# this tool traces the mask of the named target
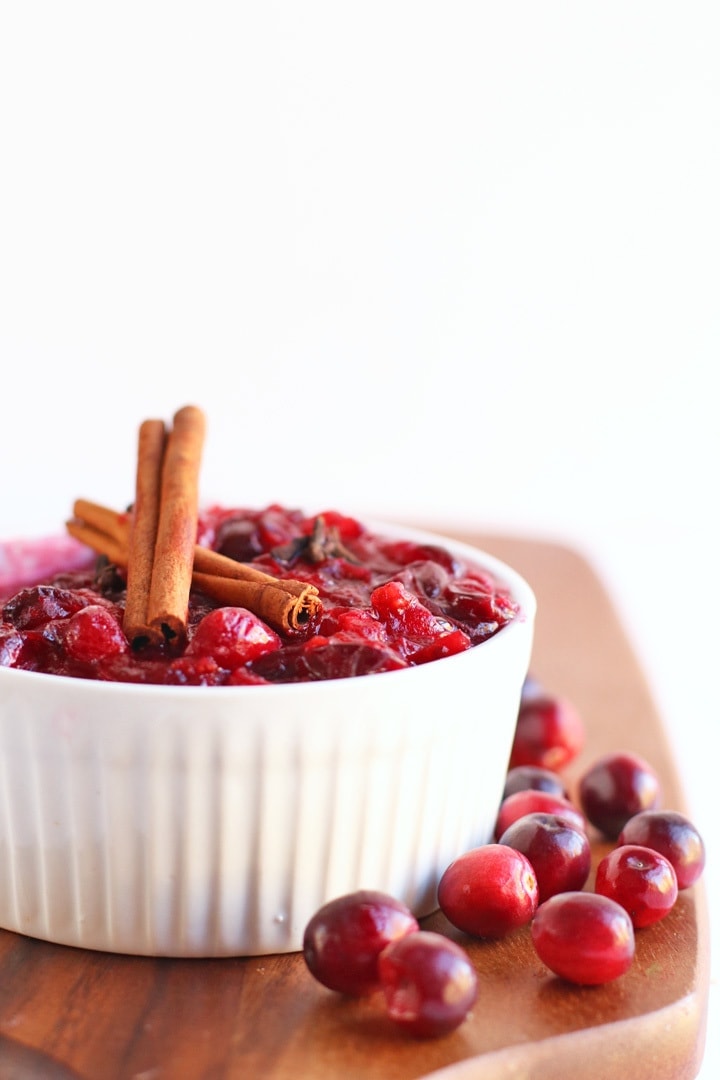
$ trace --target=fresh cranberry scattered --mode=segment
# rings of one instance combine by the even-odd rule
[[[397,939],[418,931],[418,922],[407,906],[389,895],[374,890],[362,890],[333,899],[322,906],[309,921],[305,929],[303,943],[303,954],[308,969],[317,980],[330,989],[349,995],[358,996],[368,994],[377,989],[379,984],[378,959],[384,948]]]
[[[521,765],[536,765],[555,771],[560,771],[579,754],[585,743],[585,726],[571,702],[559,697],[533,694],[524,694],[521,698],[514,740],[510,758],[510,768]]]
[[[72,659],[83,662],[93,662],[128,652],[129,645],[119,620],[108,608],[97,605],[88,605],[75,612],[66,624],[64,635],[64,648]]]
[[[477,997],[478,983],[476,972],[465,950],[444,935],[428,931],[418,931],[395,940],[379,955],[378,970],[389,1017],[405,1031],[415,1037],[438,1037],[452,1032],[465,1020]]]
[[[531,925],[531,937],[538,957],[553,973],[566,980],[579,985],[599,985],[613,980],[625,974],[631,966],[635,950],[635,939],[632,921],[624,908],[614,900],[596,893],[577,891],[556,894],[539,906]]]
[[[654,769],[639,755],[628,752],[613,752],[605,755],[592,764],[580,778],[578,789],[579,802],[588,820],[608,838],[615,840],[629,819],[642,811],[658,808],[661,792],[659,779]]]
[[[497,841],[514,822],[530,813],[548,813],[561,817],[574,827],[581,831],[585,830],[586,822],[581,810],[570,800],[563,796],[536,789],[524,789],[507,796],[500,805],[494,829],[494,837]]]
[[[703,839],[694,824],[684,815],[677,811],[657,809],[640,812],[628,820],[618,838],[618,845],[637,844],[658,851],[671,863],[676,874],[678,889],[683,890],[693,885],[703,872],[706,855]]]
[[[537,879],[539,903],[560,892],[581,890],[590,875],[591,862],[591,852],[589,840],[584,831],[570,824],[563,818],[553,814],[543,813],[531,813],[515,821],[500,837],[499,843],[507,845],[524,854],[532,865]]]
[[[674,905],[678,894],[677,879],[673,867],[665,857],[655,850],[637,845],[621,845],[609,852],[598,864],[596,875],[595,892],[617,901],[628,913],[636,929],[649,926],[665,917]]]
[[[507,773],[503,793],[503,799],[519,791],[532,790],[539,790],[568,799],[569,795],[566,785],[559,775],[554,771],[535,765],[526,765],[512,767]]]
[[[526,856],[510,847],[497,844],[489,844],[464,852],[445,869],[438,886],[438,904],[448,920],[457,928],[471,935],[486,938],[500,938],[528,923],[536,911],[538,903],[538,885],[535,871]]]

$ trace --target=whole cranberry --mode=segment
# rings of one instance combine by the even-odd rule
[[[444,1035],[454,1030],[465,1020],[477,997],[478,983],[476,972],[465,950],[459,945],[443,935],[428,931],[419,931],[397,939],[386,947],[380,955],[378,963],[379,978],[390,1018],[408,1033],[418,1037],[432,1037]]]
[[[617,901],[628,913],[636,929],[648,926],[662,919],[672,908],[677,898],[678,890],[675,872],[669,861],[657,851],[637,845],[621,845],[612,850],[599,862],[596,873],[595,892]]]
[[[489,844],[464,852],[445,869],[438,886],[438,904],[448,920],[457,928],[471,935],[487,938],[500,938],[528,923],[537,909],[538,899],[538,887],[535,871],[525,855],[505,845]]]
[[[618,838],[618,844],[636,844],[658,851],[668,859],[676,873],[678,888],[682,890],[692,886],[701,875],[705,864],[705,847],[702,837],[692,822],[678,811],[655,809],[640,812],[628,820]]]
[[[539,904],[559,892],[581,890],[590,875],[591,861],[590,843],[584,831],[570,824],[563,818],[553,814],[543,813],[531,813],[516,820],[500,837],[499,843],[507,845],[524,854],[532,864],[537,879]]]
[[[217,551],[226,556],[240,562],[250,562],[263,552],[263,548],[258,535],[257,523],[250,519],[240,519],[228,518],[219,525],[215,545]]]
[[[512,823],[528,814],[539,812],[552,814],[563,817],[569,823],[581,831],[585,830],[585,819],[581,811],[567,798],[540,790],[529,789],[516,792],[503,800],[500,806],[494,829],[494,836],[497,841]]]
[[[623,975],[631,966],[635,950],[635,938],[632,922],[626,910],[614,900],[599,894],[581,891],[556,894],[539,906],[531,926],[531,936],[538,958],[559,977],[578,985],[597,985],[609,982]]]
[[[521,790],[539,790],[563,797],[568,798],[568,791],[564,782],[556,772],[536,765],[526,765],[522,766],[516,766],[508,770],[506,777],[503,794],[503,799]]]
[[[373,992],[379,986],[378,959],[383,949],[396,939],[418,930],[418,922],[407,906],[391,896],[372,890],[360,890],[331,900],[321,907],[308,922],[304,933],[303,954],[308,969],[317,980],[330,989],[349,995],[359,996]]]
[[[228,606],[214,609],[204,616],[196,626],[186,650],[186,655],[194,657],[210,657],[221,666],[232,670],[264,654],[280,649],[281,641],[277,634],[254,614],[245,608]]]
[[[637,754],[621,751],[607,754],[594,762],[580,778],[578,789],[579,801],[588,820],[610,839],[616,839],[629,819],[642,811],[656,808],[660,800],[660,781],[654,769]]]
[[[577,711],[569,701],[559,697],[528,694],[521,699],[509,764],[511,768],[520,765],[536,765],[558,772],[577,756],[585,742],[585,727]]]
[[[74,613],[68,621],[64,631],[63,639],[66,652],[73,659],[85,662],[91,662],[115,655],[126,653],[129,649],[129,644],[118,619],[107,607],[92,604],[82,608]]]

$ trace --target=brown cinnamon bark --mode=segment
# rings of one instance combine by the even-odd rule
[[[195,549],[194,568],[196,572],[240,581],[264,583],[282,587],[285,591],[294,595],[302,595],[308,588],[317,593],[316,588],[301,580],[278,578],[269,574],[250,564],[240,562],[207,548],[197,545]]]
[[[165,423],[157,418],[143,421],[139,429],[135,496],[129,533],[127,560],[127,589],[123,628],[129,642],[136,643],[156,635],[149,626],[148,609],[160,513],[162,470],[167,438]]]
[[[301,630],[321,608],[321,600],[314,586],[298,582],[289,582],[278,579],[259,580],[237,579],[195,572],[193,576],[193,587],[223,604],[247,608],[273,628],[287,633]],[[293,587],[293,591],[287,588],[288,584]],[[296,586],[302,586],[297,592]]]
[[[69,534],[98,553],[106,556],[111,562],[123,567],[127,565],[127,548],[123,542],[77,519],[73,519],[66,522],[66,529]]]
[[[199,471],[205,434],[205,416],[196,406],[186,406],[174,415],[172,429],[168,437],[163,460],[157,536],[147,608],[147,625],[156,634],[176,644],[183,644],[186,634],[189,597],[197,532]]]

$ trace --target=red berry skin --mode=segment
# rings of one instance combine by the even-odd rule
[[[89,605],[80,609],[70,617],[64,630],[63,639],[65,650],[72,659],[85,662],[92,662],[104,658],[128,652],[129,644],[118,620],[108,608],[100,605]]]
[[[660,852],[671,864],[675,872],[679,891],[686,889],[695,883],[702,874],[705,864],[706,854],[703,839],[693,823],[686,816],[676,811],[655,809],[640,812],[628,820],[618,838],[618,844],[637,844]]]
[[[352,996],[360,996],[372,993],[379,987],[378,959],[382,951],[393,941],[418,930],[418,922],[407,906],[389,895],[374,890],[361,890],[331,900],[321,907],[309,921],[304,932],[303,955],[309,971],[321,983],[330,989]]]
[[[281,644],[279,636],[250,611],[240,607],[221,607],[211,611],[199,621],[186,650],[186,655],[197,657],[210,657],[220,666],[232,670],[264,654],[278,649]]]
[[[438,903],[446,918],[458,929],[474,936],[494,939],[501,938],[530,921],[538,906],[538,886],[535,871],[526,856],[506,845],[489,844],[464,852],[445,869],[438,886]]]
[[[579,754],[585,743],[585,728],[581,718],[572,704],[563,698],[537,695],[527,695],[522,698],[519,709],[509,766],[536,765],[555,771],[560,771]]]
[[[626,910],[614,900],[598,894],[584,891],[558,893],[540,905],[531,925],[531,937],[538,957],[556,975],[572,983],[589,986],[607,983],[625,974],[631,966],[635,950],[635,937],[632,922]]]
[[[503,793],[503,799],[521,790],[540,790],[565,798],[569,797],[567,788],[559,775],[551,770],[532,765],[516,766],[508,770]]]
[[[410,1035],[422,1038],[443,1036],[455,1030],[466,1018],[477,998],[478,988],[477,974],[465,950],[444,935],[428,931],[419,931],[396,940],[381,953],[378,964],[379,975],[389,1017]]]
[[[578,787],[579,802],[588,820],[609,839],[616,840],[629,819],[642,811],[655,808],[659,805],[661,792],[659,779],[653,768],[637,754],[626,752],[613,752],[600,758],[581,776]]]
[[[589,878],[591,866],[591,849],[587,834],[557,815],[542,813],[531,813],[517,820],[504,832],[499,841],[523,853],[531,863],[537,878],[539,903],[560,892],[581,890]]]
[[[569,799],[539,790],[529,789],[514,793],[503,800],[499,809],[494,830],[494,836],[496,840],[516,821],[530,813],[547,813],[562,817],[570,824],[581,831],[585,831],[586,822],[582,813]]]
[[[635,929],[649,926],[665,917],[674,905],[678,894],[677,880],[674,869],[668,860],[657,851],[637,845],[623,845],[615,848],[599,862],[596,873],[595,892],[617,901],[629,914]]]

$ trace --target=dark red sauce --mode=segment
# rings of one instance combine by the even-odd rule
[[[296,634],[280,635],[245,609],[224,607],[198,592],[191,593],[187,644],[179,652],[170,645],[133,651],[122,630],[125,595],[125,572],[101,559],[93,566],[55,574],[50,580],[27,585],[0,602],[0,666],[97,680],[180,685],[241,685],[323,680],[395,670],[436,660],[481,644],[517,615],[517,606],[508,591],[483,568],[458,558],[441,545],[378,536],[357,520],[331,511],[313,517],[273,504],[261,510],[211,508],[200,514],[198,542],[240,561],[250,562],[278,577],[301,579],[318,587],[323,610]]]

